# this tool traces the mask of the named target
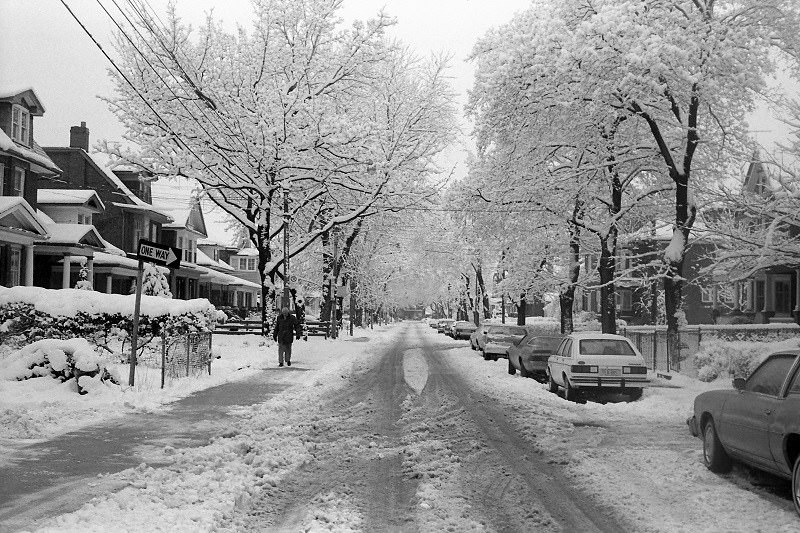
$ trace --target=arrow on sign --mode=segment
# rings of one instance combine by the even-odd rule
[[[139,240],[138,255],[140,260],[156,264],[170,268],[178,268],[180,265],[180,258],[182,254],[180,249],[172,247],[162,244],[144,240]]]

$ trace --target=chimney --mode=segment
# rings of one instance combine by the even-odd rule
[[[72,126],[70,129],[70,148],[81,148],[88,153],[89,149],[89,131],[86,127],[86,122],[81,122],[81,126]]]

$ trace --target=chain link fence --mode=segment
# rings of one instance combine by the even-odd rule
[[[156,345],[145,351],[138,359],[137,364],[161,369],[161,388],[163,388],[166,380],[194,376],[205,373],[211,374],[212,350],[212,332],[172,335],[162,335],[159,340],[160,346]]]

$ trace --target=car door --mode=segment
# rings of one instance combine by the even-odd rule
[[[784,396],[773,416],[772,424],[769,429],[770,447],[777,470],[785,475],[790,475],[793,465],[788,462],[784,454],[784,439],[787,434],[796,433],[800,425],[800,389],[800,361],[795,360],[795,366]]]
[[[566,370],[571,352],[572,343],[572,339],[565,339],[560,346],[557,352],[550,360],[550,369],[553,380],[561,386],[566,386],[562,376]]]
[[[744,389],[729,399],[724,406],[718,430],[720,439],[729,450],[743,459],[769,469],[774,469],[769,432],[781,402],[780,395],[790,369],[794,362],[795,356],[788,354],[779,354],[769,358],[757,368],[747,380]]]

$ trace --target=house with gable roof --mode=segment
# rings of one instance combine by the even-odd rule
[[[68,147],[45,147],[44,151],[62,169],[61,176],[48,178],[41,187],[50,190],[93,190],[105,207],[104,211],[91,214],[91,222],[105,241],[105,249],[94,254],[93,269],[93,283],[95,288],[108,293],[128,294],[135,282],[137,270],[136,250],[139,239],[160,241],[162,225],[173,221],[171,217],[150,203],[150,183],[155,179],[146,172],[124,168],[108,170],[98,156],[89,153],[89,131],[84,121],[80,126],[70,127],[70,142]],[[80,209],[74,212],[76,217]]]
[[[181,249],[182,254],[180,267],[172,271],[170,278],[170,284],[173,297],[183,299],[199,298],[200,292],[200,279],[204,272],[197,265],[197,241],[207,237],[207,233],[204,216],[200,203],[196,198],[191,198],[187,206],[175,207],[162,202],[157,203],[162,212],[169,214],[173,221],[162,225],[161,243]],[[180,202],[176,200],[172,202]]]
[[[36,190],[40,179],[54,177],[62,171],[34,140],[35,117],[43,116],[45,109],[33,89],[12,89],[0,88],[0,285],[6,286],[25,285],[29,286],[34,284],[34,242],[48,240],[49,234],[36,214],[37,204]]]
[[[800,268],[789,265],[779,265],[761,269],[736,281],[721,280],[708,291],[707,299],[711,302],[722,322],[726,322],[737,316],[743,316],[755,323],[800,323]],[[771,168],[755,153],[746,171],[742,187],[742,194],[757,198],[761,197],[766,201],[771,200],[775,190]],[[734,218],[745,222],[764,223],[764,220],[757,220],[740,213],[735,213]],[[800,227],[790,225],[784,228],[793,237],[800,235]]]
[[[49,239],[36,242],[35,250],[34,285],[47,288],[74,288],[80,277],[80,270],[85,267],[88,271],[88,278],[94,287],[94,254],[105,250],[107,244],[92,223],[93,216],[104,212],[105,206],[94,190],[48,189],[37,190],[38,214],[49,234]]]

